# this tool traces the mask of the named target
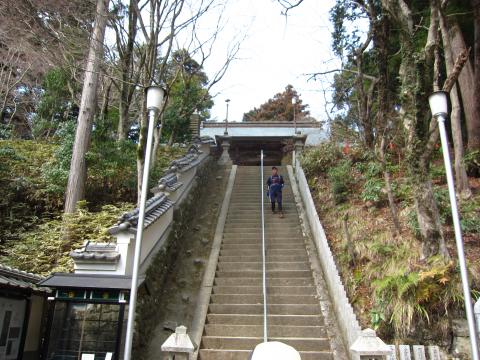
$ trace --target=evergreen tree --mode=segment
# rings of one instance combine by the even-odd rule
[[[243,121],[283,121],[292,122],[294,119],[294,108],[295,110],[295,115],[297,120],[305,117],[310,114],[307,109],[308,105],[303,105],[299,95],[292,85],[287,85],[284,91],[276,94],[273,98],[262,104],[259,108],[255,108],[244,114]]]

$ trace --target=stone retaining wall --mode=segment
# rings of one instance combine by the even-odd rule
[[[199,164],[194,177],[190,183],[183,189],[185,198],[174,212],[172,228],[168,237],[161,249],[155,256],[146,273],[146,277],[144,285],[139,293],[137,308],[137,317],[136,330],[134,340],[134,358],[141,360],[147,357],[148,344],[154,330],[159,322],[158,315],[159,299],[164,295],[163,292],[164,285],[170,270],[175,261],[182,246],[181,241],[183,237],[191,230],[190,225],[194,217],[198,216],[196,204],[202,193],[205,184],[211,180],[211,176],[216,165],[212,157],[208,157]]]

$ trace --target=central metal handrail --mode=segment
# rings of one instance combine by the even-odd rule
[[[264,204],[264,200],[265,202],[264,195],[264,163],[263,161],[264,157],[263,150],[261,150],[261,165],[260,169],[261,173],[261,214],[262,236],[262,254],[263,276],[263,293],[264,315],[264,342],[268,342],[268,332],[267,327],[268,329],[267,316],[267,300],[266,277],[266,260],[265,237],[265,227]]]

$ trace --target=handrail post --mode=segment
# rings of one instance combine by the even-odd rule
[[[267,301],[266,278],[266,261],[265,257],[266,253],[265,246],[265,230],[264,207],[264,160],[263,162],[264,157],[263,150],[261,150],[261,165],[260,169],[261,173],[261,212],[262,234],[262,252],[263,274],[263,292],[264,314],[264,342],[268,342],[268,337],[267,326],[268,328],[267,319]]]

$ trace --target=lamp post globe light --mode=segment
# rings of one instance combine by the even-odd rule
[[[130,360],[131,358],[136,309],[136,304],[138,284],[138,276],[141,252],[141,244],[143,237],[143,233],[145,214],[145,206],[147,198],[147,194],[150,166],[153,138],[153,132],[155,125],[155,118],[162,108],[165,91],[161,86],[151,86],[146,88],[146,102],[148,114],[148,127],[146,148],[144,168],[142,178],[142,183],[138,222],[137,225],[135,247],[133,263],[128,315],[124,355],[124,360]]]
[[[226,105],[226,113],[225,128],[224,135],[227,136],[228,134],[228,119],[229,109],[229,105],[230,99],[226,99],[225,101]]]
[[[467,319],[473,360],[479,360],[479,354],[478,343],[475,325],[475,320],[472,307],[472,302],[469,284],[461,230],[455,192],[454,182],[448,146],[448,142],[445,125],[445,122],[448,115],[448,108],[447,93],[443,91],[437,91],[430,95],[429,99],[429,103],[432,115],[438,122],[445,168],[449,193],[455,236],[459,264]]]

